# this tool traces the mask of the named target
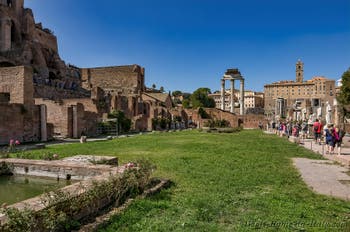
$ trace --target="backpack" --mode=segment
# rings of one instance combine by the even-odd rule
[[[318,132],[319,126],[317,125],[315,126],[314,127],[314,131],[317,132]]]

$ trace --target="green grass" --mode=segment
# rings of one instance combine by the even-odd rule
[[[110,155],[118,156],[121,163],[132,161],[145,157],[157,165],[157,170],[153,175],[172,179],[175,185],[150,198],[135,201],[122,215],[114,217],[109,226],[99,231],[234,231],[350,231],[349,223],[350,219],[350,202],[316,194],[311,191],[301,179],[300,175],[294,167],[290,158],[297,157],[319,158],[320,157],[303,148],[276,136],[263,134],[259,131],[245,131],[234,134],[215,134],[192,132],[164,133],[125,138],[112,141],[53,146],[44,150],[30,152],[37,154],[41,152],[51,152],[58,153],[60,157],[81,154]],[[345,228],[343,223],[348,223]]]

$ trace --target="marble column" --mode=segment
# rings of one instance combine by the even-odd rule
[[[243,78],[240,82],[240,115],[244,115],[244,81]]]
[[[233,113],[234,113],[234,104],[235,106],[234,97],[234,80],[231,80],[231,99],[230,104],[231,102],[231,108],[230,112]]]
[[[223,110],[225,110],[225,81],[223,78],[221,81],[221,99],[222,103],[221,108]]]

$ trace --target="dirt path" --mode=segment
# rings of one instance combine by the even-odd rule
[[[350,176],[349,169],[346,168],[334,163],[333,161],[325,160],[314,160],[303,158],[293,158],[293,163],[298,169],[301,174],[302,178],[309,187],[314,191],[318,193],[340,198],[346,200],[350,200]]]

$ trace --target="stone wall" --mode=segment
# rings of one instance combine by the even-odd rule
[[[25,109],[22,104],[0,104],[0,144],[8,144],[11,139],[16,139],[22,142],[35,142],[39,141],[41,137],[40,126],[40,110],[39,106],[34,106],[29,110]],[[50,132],[48,135],[51,136]]]
[[[267,121],[264,115],[256,115],[252,114],[244,115],[237,115],[229,112],[214,108],[205,108],[205,110],[209,116],[211,120],[225,120],[229,122],[231,127],[236,127],[241,126],[245,129],[255,129],[259,128],[259,122],[263,123],[265,126],[267,123]],[[208,120],[209,119],[202,119],[198,113],[198,110],[190,109],[186,109],[185,111],[188,116],[188,119],[195,123],[199,128],[203,127],[204,122]]]
[[[112,95],[120,95],[137,94],[145,89],[144,80],[144,69],[137,65],[128,65],[126,66],[105,67],[97,68],[85,68],[81,70],[82,79],[83,87],[87,89],[91,89],[95,87],[100,87],[106,92]]]
[[[23,66],[17,66],[19,67],[14,67],[0,68],[0,93],[10,93],[10,103],[15,103],[27,105],[33,105],[33,95],[34,91],[32,79],[33,75],[32,74],[32,68]]]
[[[61,160],[46,161],[40,160],[18,159],[0,159],[0,162],[5,162],[13,165],[14,170],[12,171],[16,174],[27,176],[48,177],[52,178],[67,179],[67,175],[69,175],[70,179],[77,180],[85,180],[102,174],[111,170],[111,165],[92,165],[92,163],[81,163],[73,161]],[[114,157],[103,157],[104,159],[100,157],[96,157],[96,160],[105,160],[111,163],[113,161],[118,164],[118,159]],[[74,157],[70,158],[73,159]]]
[[[56,36],[55,36],[48,31],[44,31],[44,30],[40,28],[36,28],[35,34],[35,38],[37,42],[41,44],[41,46],[45,48],[46,49],[51,49],[56,53],[58,53],[57,39]]]
[[[43,104],[47,106],[47,122],[53,125],[54,136],[67,137],[71,137],[78,138],[84,130],[87,135],[95,135],[97,130],[97,123],[99,116],[96,106],[93,103],[91,99],[65,99],[58,101],[46,100],[38,98],[34,100],[36,104],[39,105]]]
[[[12,105],[4,104],[0,104],[0,144],[9,144],[10,139],[15,139],[22,140],[24,124],[23,125],[24,116],[22,112],[22,108],[23,106],[19,104],[10,104]]]

